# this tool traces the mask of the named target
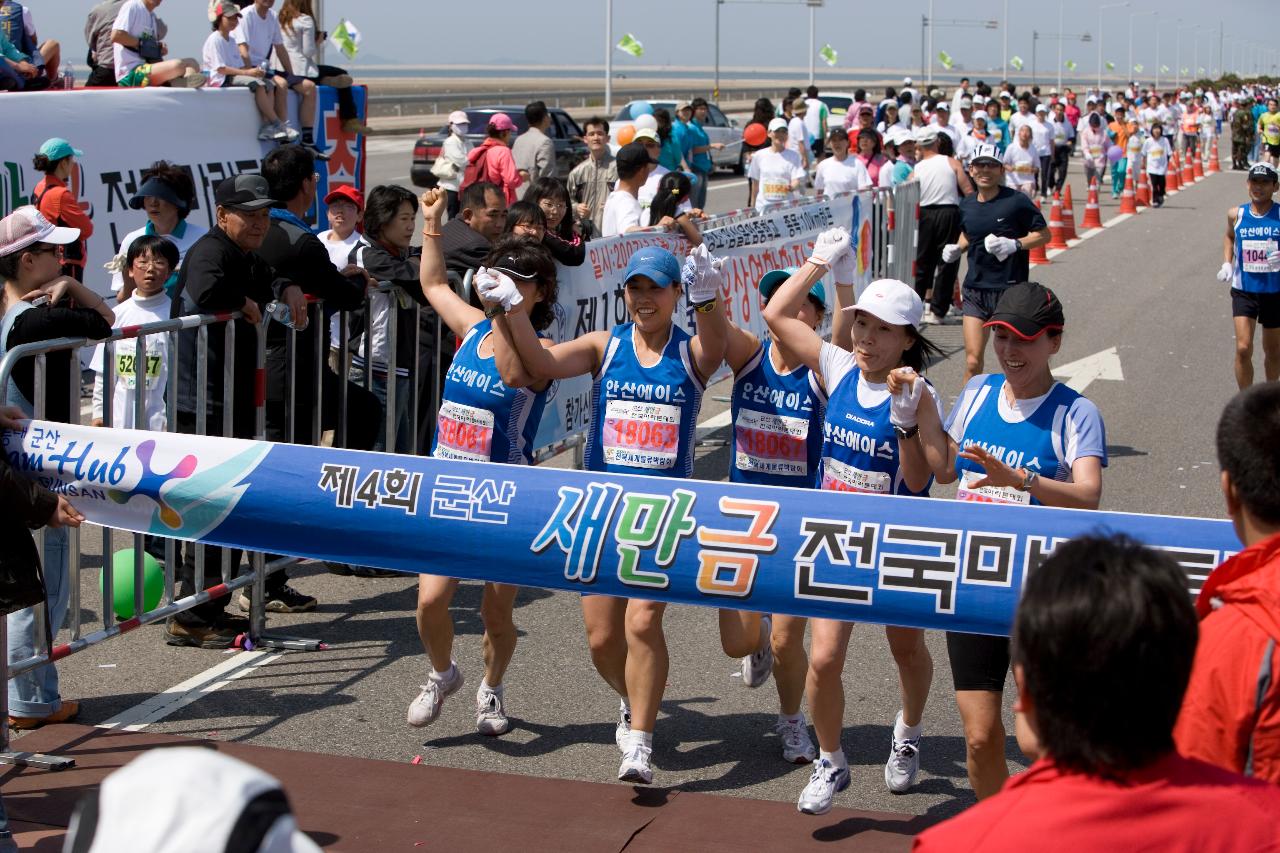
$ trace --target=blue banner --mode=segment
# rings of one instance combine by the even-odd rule
[[[1062,541],[1082,534],[1121,532],[1171,553],[1187,571],[1189,591],[1196,592],[1209,571],[1239,547],[1227,521],[832,492],[436,460],[428,458],[141,431],[99,429],[35,421],[22,433],[3,433],[3,449],[11,464],[70,499],[90,522],[128,530],[260,551],[566,591],[1006,636],[1025,577]]]

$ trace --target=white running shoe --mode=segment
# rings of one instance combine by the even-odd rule
[[[900,740],[891,736],[891,752],[884,771],[885,784],[891,793],[906,793],[914,784],[920,767],[919,750],[920,739]]]
[[[277,124],[272,122],[265,122],[260,125],[257,138],[262,141],[273,141],[277,139],[279,133]]]
[[[510,721],[506,713],[501,692],[487,689],[483,682],[476,696],[476,725],[479,733],[489,736],[496,736],[504,734],[510,730]]]
[[[847,788],[850,783],[849,767],[837,768],[827,760],[821,758],[814,761],[812,774],[808,783],[802,792],[797,804],[798,811],[805,814],[822,815],[830,811],[835,794]]]
[[[620,752],[626,753],[626,747],[631,730],[631,715],[630,710],[625,700],[620,700],[620,704],[619,721],[615,730],[615,742]]]
[[[447,680],[439,680],[429,676],[427,683],[422,686],[420,694],[410,705],[407,714],[407,721],[409,725],[420,728],[429,725],[437,719],[445,699],[459,689],[465,680],[456,662],[451,662],[451,671],[452,677]]]
[[[629,744],[619,768],[618,775],[619,781],[629,782],[637,784],[651,784],[653,776],[651,761],[652,749],[638,744]]]
[[[926,308],[922,315],[921,320],[922,324],[929,325],[941,324],[944,322],[942,318],[940,318],[931,310]]]
[[[784,761],[794,764],[808,764],[813,762],[817,756],[817,751],[812,741],[806,723],[802,720],[795,723],[788,721],[779,721],[775,726],[775,731],[780,735],[783,745],[782,753]]]
[[[771,673],[773,664],[773,655],[771,645],[771,616],[764,615],[761,622],[762,646],[754,653],[741,659],[741,673],[744,684],[750,688],[756,688],[764,684],[768,679]]]

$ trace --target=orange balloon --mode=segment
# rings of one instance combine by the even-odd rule
[[[743,134],[743,138],[746,143],[751,146],[761,146],[765,144],[768,137],[766,128],[763,124],[756,122],[747,125],[744,129]]]
[[[626,125],[619,128],[617,135],[617,140],[620,145],[626,145],[630,143],[634,140],[636,129],[633,125]]]

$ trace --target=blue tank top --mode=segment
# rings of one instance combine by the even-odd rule
[[[860,369],[853,366],[830,394],[824,422],[821,488],[831,490],[904,495],[927,496],[932,482],[932,476],[922,491],[916,492],[907,487],[901,472],[897,439],[890,420],[890,398],[887,392],[878,404],[865,407],[859,399]],[[927,398],[923,398],[922,405],[929,404]]]
[[[463,339],[446,375],[432,454],[434,458],[531,465],[534,441],[547,399],[546,391],[536,392],[528,388],[510,388],[502,380],[493,357],[481,357],[478,347],[491,329],[491,320],[485,319],[473,326]]]
[[[731,400],[731,414],[734,427],[733,450],[729,481],[755,484],[815,488],[820,484],[823,425],[826,396],[812,370],[802,365],[785,374],[780,374],[771,361],[772,341],[767,341],[760,346],[735,378]]]
[[[692,477],[696,423],[704,387],[694,368],[689,345],[692,336],[672,323],[670,337],[657,364],[646,368],[638,362],[633,340],[633,322],[614,327],[592,392],[593,411],[585,449],[586,470],[681,478]]]
[[[1253,214],[1250,204],[1241,204],[1234,228],[1234,273],[1232,286],[1245,292],[1256,293],[1280,293],[1280,272],[1270,272],[1266,255],[1280,248],[1280,204],[1272,203],[1268,212],[1261,217]]]
[[[961,450],[977,444],[1012,468],[1024,468],[1050,479],[1068,483],[1071,478],[1071,461],[1078,456],[1098,455],[1106,465],[1105,440],[1101,418],[1093,404],[1073,389],[1057,382],[1035,410],[1020,422],[1009,422],[999,411],[1000,398],[1003,393],[1004,375],[992,374],[984,378],[974,397],[969,401],[964,394],[957,406],[958,423],[951,432]],[[960,479],[956,498],[960,500],[995,503],[1041,504],[1028,493],[1014,488],[984,486],[975,490],[967,488],[967,483],[986,475],[981,465],[957,456],[956,469]]]

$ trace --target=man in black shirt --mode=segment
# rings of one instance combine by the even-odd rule
[[[1026,195],[1004,186],[1003,164],[996,145],[984,144],[977,146],[969,166],[969,172],[978,190],[960,201],[961,235],[958,242],[944,247],[943,262],[951,262],[967,251],[967,272],[962,286],[966,367],[963,383],[982,371],[989,332],[983,325],[991,316],[1001,293],[1011,284],[1027,281],[1029,277],[1028,250],[1047,243],[1050,238],[1049,229],[1040,211]]]

